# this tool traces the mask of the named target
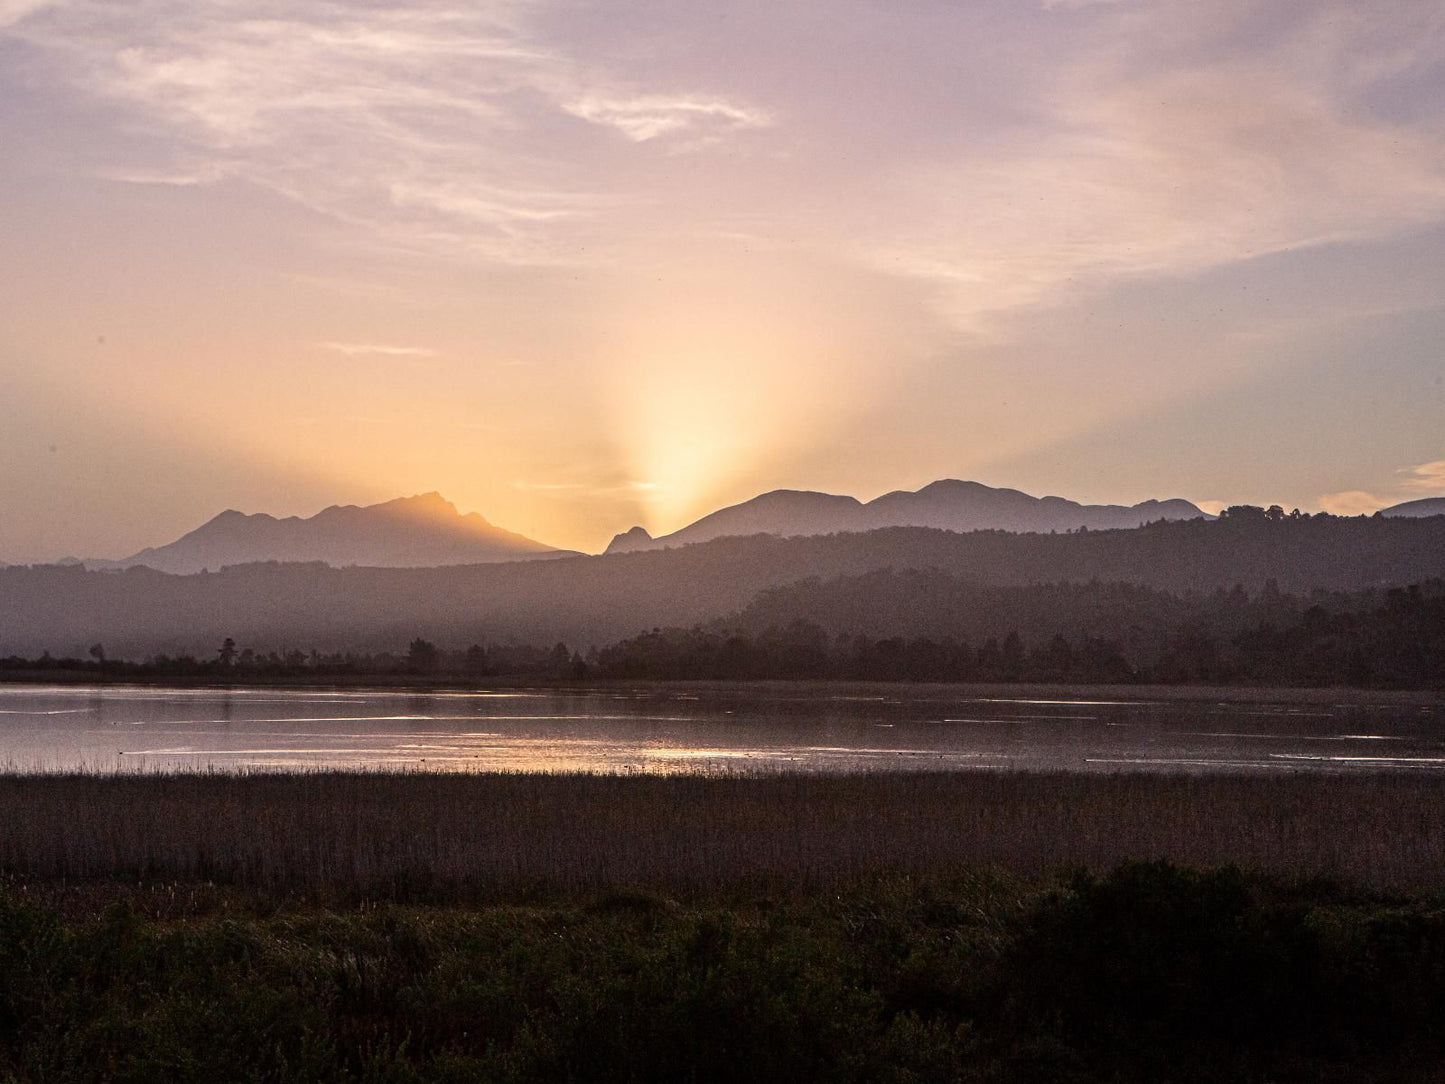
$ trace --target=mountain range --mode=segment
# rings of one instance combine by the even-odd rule
[[[438,493],[432,492],[367,506],[331,506],[310,517],[278,517],[227,510],[170,544],[147,548],[122,560],[64,560],[96,571],[144,567],[181,576],[257,562],[321,562],[334,567],[420,568],[577,556],[491,524],[477,512],[464,514]],[[641,525],[613,538],[605,553],[616,554],[665,549],[724,538],[764,535],[795,537],[861,533],[895,527],[925,527],[960,533],[989,529],[1026,535],[1137,528],[1148,523],[1212,518],[1186,499],[1149,500],[1133,505],[1087,505],[1056,496],[1036,497],[1016,490],[990,487],[977,482],[943,479],[913,491],[893,491],[865,503],[851,496],[781,488],[711,513],[674,532],[654,538]],[[1445,498],[1426,498],[1383,509],[1378,516],[1418,518],[1445,514]]]
[[[79,561],[91,569],[120,569],[143,566],[177,575],[255,562],[323,562],[334,567],[430,567],[521,560],[574,555],[492,525],[478,513],[463,514],[440,494],[433,492],[368,506],[331,506],[309,518],[248,514],[228,509],[172,543],[148,548],[120,561]]]
[[[865,503],[856,498],[810,491],[774,490],[737,505],[720,509],[673,533],[653,539],[640,525],[614,537],[606,553],[632,552],[709,541],[720,537],[771,534],[785,537],[860,532],[892,527],[929,527],[958,532],[990,529],[1021,533],[1037,533],[1136,528],[1148,522],[1202,518],[1207,514],[1185,499],[1149,500],[1131,506],[1087,505],[1056,496],[1036,497],[1013,489],[993,488],[977,482],[945,479],[928,484],[916,491],[893,491]]]

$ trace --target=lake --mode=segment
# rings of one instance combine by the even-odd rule
[[[462,691],[401,688],[191,688],[0,685],[0,771],[296,770],[338,768],[474,771],[728,772],[1013,769],[1100,771],[1278,772],[1445,771],[1445,696],[1263,690],[1150,690],[1138,693],[936,686],[743,685]]]

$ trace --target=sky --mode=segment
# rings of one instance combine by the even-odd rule
[[[1245,502],[1354,514],[1445,491],[1445,0],[768,0],[476,0],[472,3],[293,0],[0,0],[0,562],[120,556],[173,539],[226,508],[296,515],[438,489],[464,510],[555,545],[594,551],[635,523],[662,534],[716,508],[780,486],[871,496],[949,476],[1098,503],[1184,496],[1210,509]]]

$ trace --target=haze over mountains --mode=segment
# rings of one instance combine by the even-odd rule
[[[555,557],[571,554],[495,526],[475,512],[464,515],[438,493],[433,492],[369,506],[331,506],[313,516],[277,518],[263,513],[247,514],[229,509],[169,545],[145,549],[121,561],[82,561],[93,569],[121,569],[141,566],[180,575],[255,562],[323,562],[334,567],[431,567]]]
[[[655,539],[639,526],[615,537],[606,552],[619,553],[704,542],[723,537],[765,533],[787,537],[876,530],[891,527],[930,527],[959,532],[990,530],[1039,533],[1130,528],[1160,520],[1181,520],[1205,517],[1206,513],[1185,499],[1150,500],[1131,506],[1082,504],[1056,496],[1034,497],[1016,490],[989,487],[977,482],[943,479],[914,491],[894,491],[865,503],[853,497],[806,491],[776,490],[709,514],[683,529]]]
[[[464,515],[439,493],[432,492],[369,506],[331,506],[311,517],[284,517],[227,510],[177,540],[116,560],[64,560],[98,570],[145,567],[182,576],[255,562],[323,562],[334,567],[434,567],[575,555],[493,525],[477,512]],[[640,526],[613,539],[606,553],[666,548],[731,536],[770,534],[785,537],[864,532],[886,527],[919,526],[962,532],[985,529],[1044,533],[1088,529],[1134,528],[1151,521],[1199,518],[1206,514],[1186,500],[1151,500],[1132,506],[1090,506],[1057,497],[1037,498],[1015,490],[993,488],[974,482],[941,479],[913,492],[895,491],[865,503],[855,498],[808,491],[776,490],[712,513],[679,531],[654,539]]]
[[[369,506],[331,506],[311,517],[279,517],[228,510],[170,544],[148,548],[121,560],[67,559],[61,564],[82,564],[93,571],[145,567],[181,576],[257,562],[321,562],[334,567],[422,568],[576,556],[575,551],[561,550],[494,525],[475,512],[464,515],[439,493],[432,492]],[[1149,500],[1133,505],[1087,505],[1056,496],[1040,497],[970,481],[942,479],[914,491],[895,491],[866,502],[850,496],[798,490],[776,490],[716,511],[675,532],[655,538],[640,526],[613,538],[605,552],[611,554],[663,549],[720,539],[765,534],[784,538],[859,533],[895,527],[926,527],[961,533],[984,530],[1042,534],[1137,528],[1148,523],[1212,518],[1186,499]],[[1383,509],[1380,516],[1417,518],[1445,514],[1445,498],[1426,498]]]
[[[961,533],[914,527],[783,539],[759,534],[649,552],[428,568],[330,568],[323,564],[249,564],[208,575],[170,575],[139,567],[117,572],[43,566],[0,569],[0,655],[84,657],[89,646],[100,641],[111,658],[140,658],[159,652],[211,657],[226,636],[257,650],[402,650],[417,635],[454,649],[474,643],[601,645],[659,626],[685,626],[738,614],[768,588],[895,569],[935,570],[973,585],[1002,587],[1054,583],[1122,583],[1173,592],[1210,592],[1235,586],[1298,592],[1376,590],[1445,577],[1445,517],[1267,517],[1260,515],[1159,523],[1138,529],[1066,534]],[[865,593],[851,611],[877,635],[891,635],[882,605]],[[770,618],[787,623],[790,608],[769,610]],[[817,600],[817,592],[807,588],[796,597]]]

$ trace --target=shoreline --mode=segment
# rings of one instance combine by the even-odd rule
[[[1043,696],[1085,699],[1254,701],[1276,699],[1316,704],[1338,699],[1342,694],[1381,704],[1445,704],[1445,688],[1404,689],[1341,685],[1332,686],[1078,683],[1000,682],[965,683],[910,681],[869,682],[832,679],[649,680],[615,679],[539,681],[535,676],[513,678],[391,674],[259,676],[220,681],[211,676],[159,675],[127,675],[112,677],[90,671],[64,670],[0,671],[0,686],[58,687],[215,689],[284,688],[436,691],[538,691],[560,695],[629,690],[681,691],[722,695],[763,690],[789,692],[865,693],[908,697],[908,693],[956,692],[973,697],[995,696],[1006,699]]]

